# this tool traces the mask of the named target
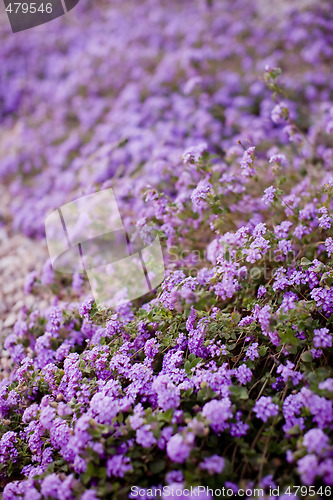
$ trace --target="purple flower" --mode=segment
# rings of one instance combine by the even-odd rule
[[[329,378],[324,381],[319,383],[319,386],[318,386],[320,390],[327,390],[331,392],[333,392],[333,378]]]
[[[262,200],[266,205],[270,205],[273,203],[274,199],[274,195],[276,191],[276,188],[273,186],[269,186],[271,187],[266,188],[263,195]]]
[[[302,482],[306,485],[312,485],[315,483],[315,479],[318,473],[318,461],[316,456],[312,454],[309,454],[298,460],[297,465],[298,472],[301,477]]]
[[[15,500],[18,498],[22,498],[21,495],[24,494],[25,489],[25,485],[23,481],[15,481],[7,484],[4,489],[3,494],[3,500]]]
[[[9,432],[4,433],[0,441],[0,463],[3,463],[9,460],[16,461],[18,454],[18,452],[14,445],[15,445],[16,441],[16,433],[12,431],[7,431]]]
[[[288,237],[288,233],[292,224],[292,222],[288,221],[283,221],[281,224],[274,227],[274,231],[275,235],[279,238],[286,238]]]
[[[201,158],[202,158],[203,154],[207,149],[207,145],[206,143],[202,143],[197,146],[193,146],[189,148],[184,152],[182,157],[183,161],[186,165],[189,165],[198,163]]]
[[[49,406],[45,406],[41,411],[39,420],[44,429],[45,429],[49,430],[55,418],[55,409]]]
[[[266,295],[267,291],[265,287],[266,286],[260,285],[262,286],[259,286],[257,293],[257,297],[260,299],[264,297]]]
[[[41,492],[44,497],[49,497],[57,499],[60,499],[61,481],[57,474],[53,473],[43,479],[41,483]]]
[[[261,236],[257,236],[254,240],[250,245],[249,249],[244,249],[243,252],[246,256],[246,261],[252,263],[253,263],[261,259],[267,252],[270,247],[270,242]]]
[[[314,332],[314,338],[313,340],[315,347],[331,347],[332,345],[332,335],[327,328],[324,328],[320,329],[315,329]]]
[[[235,375],[240,384],[244,385],[249,382],[251,381],[252,376],[252,372],[244,363],[237,368]]]
[[[249,430],[249,425],[246,423],[241,421],[240,416],[242,415],[236,415],[237,421],[236,423],[231,423],[230,426],[230,435],[233,437],[237,437],[239,438],[247,434],[248,428]]]
[[[202,411],[202,415],[209,421],[210,425],[214,431],[218,433],[222,431],[227,428],[227,420],[232,418],[233,414],[231,408],[231,402],[227,397],[222,400],[213,400],[205,404]]]
[[[292,245],[290,241],[285,239],[283,239],[278,241],[278,250],[282,252],[285,256],[286,255],[294,250]]]
[[[135,406],[134,410],[133,415],[129,416],[129,422],[131,426],[132,429],[135,430],[139,429],[142,425],[144,421],[144,412],[143,408],[141,404],[139,404]]]
[[[252,343],[247,349],[246,353],[246,357],[253,361],[257,358],[259,357],[258,348],[258,343]]]
[[[322,207],[318,209],[318,213],[322,216],[318,218],[319,224],[320,227],[326,230],[329,229],[330,229],[332,220],[330,216],[329,217],[327,209],[326,207]]]
[[[79,312],[80,316],[86,320],[87,322],[91,322],[90,316],[90,312],[92,308],[94,301],[93,299],[87,299],[80,305]]]
[[[161,432],[161,435],[157,442],[157,445],[161,450],[166,448],[166,445],[169,440],[173,434],[173,427],[171,426],[166,426],[168,427],[164,427]]]
[[[49,285],[53,283],[54,279],[54,273],[51,261],[49,258],[45,263],[44,263],[42,272],[41,281],[43,285]]]
[[[31,271],[26,277],[24,284],[24,291],[26,294],[30,294],[33,288],[35,282],[37,278],[37,272],[35,271]]]
[[[81,500],[98,500],[97,494],[96,490],[92,489],[89,489],[84,492],[81,497]]]
[[[243,175],[247,177],[253,176],[256,172],[255,168],[253,166],[254,161],[255,157],[255,147],[249,147],[244,153],[240,163],[241,165],[242,171],[242,175]]]
[[[22,419],[23,422],[28,423],[36,417],[39,410],[39,405],[35,403],[34,402],[31,406],[27,407],[23,414]]]
[[[81,290],[83,283],[83,278],[81,274],[76,272],[76,273],[73,274],[72,285],[73,290],[79,293]]]
[[[252,234],[254,238],[257,238],[262,236],[265,234],[266,234],[267,229],[266,228],[266,224],[264,223],[259,223],[258,225],[257,223],[253,230]]]
[[[276,488],[276,483],[274,482],[272,474],[271,474],[267,476],[262,478],[260,485],[263,488],[268,489],[269,487],[272,488]]]
[[[321,462],[318,468],[318,475],[322,476],[325,484],[328,485],[332,486],[333,484],[333,459],[331,458],[327,458]]]
[[[285,312],[289,311],[290,310],[295,309],[296,305],[295,302],[298,301],[298,297],[295,293],[291,292],[288,292],[283,295],[283,299],[280,307],[278,310],[278,311],[282,310]]]
[[[200,467],[202,469],[207,470],[209,474],[220,474],[224,468],[225,462],[224,458],[221,457],[217,455],[212,455],[212,456],[205,458],[203,462],[201,462]]]
[[[325,244],[327,251],[329,258],[333,252],[333,239],[330,237],[325,240]]]
[[[289,110],[286,104],[287,103],[281,102],[274,107],[271,114],[272,121],[277,124],[283,123],[284,121],[288,120],[289,116]]]
[[[158,354],[159,350],[159,344],[158,344],[156,339],[150,339],[146,341],[144,349],[145,354],[148,358],[152,358],[152,359]]]
[[[165,479],[167,484],[177,483],[181,483],[184,479],[182,472],[179,470],[173,470],[175,471],[168,472]]]
[[[86,2],[74,11],[78,22],[60,22],[24,32],[24,41],[0,28],[1,48],[6,63],[1,65],[0,115],[2,130],[0,141],[1,206],[0,211],[0,268],[3,276],[0,314],[5,333],[0,386],[0,484],[21,477],[4,487],[4,500],[91,499],[125,493],[131,471],[142,457],[157,488],[168,482],[185,499],[189,480],[185,462],[203,478],[224,473],[240,440],[246,446],[256,434],[258,441],[240,487],[252,489],[265,446],[266,431],[276,421],[275,438],[288,453],[279,470],[285,483],[333,484],[331,442],[327,440],[333,423],[332,378],[322,382],[332,346],[333,289],[331,285],[333,161],[331,84],[329,62],[333,57],[330,8],[309,1],[307,7],[280,9],[277,15],[253,2],[183,1],[164,2],[119,0],[115,2]],[[130,258],[99,268],[104,277],[123,266],[116,298],[125,301],[114,311],[83,296],[82,274],[56,275],[43,250],[45,214],[58,208],[64,217],[64,228],[59,220],[59,243],[64,266],[82,240],[77,265],[103,237],[92,233],[103,229],[106,215],[112,235],[116,218],[123,221],[124,250]],[[89,218],[84,196],[113,186],[119,211],[109,215],[97,206]],[[136,253],[146,295],[126,303],[126,282],[140,287],[127,264]],[[165,280],[156,290],[153,240],[154,233],[164,238]],[[257,482],[267,488],[273,484],[270,463],[277,451],[267,446],[267,462]],[[235,398],[230,386],[256,385],[250,397],[261,392],[257,402]],[[22,272],[33,270],[26,278],[25,292],[35,292],[22,302],[15,269],[22,261]],[[65,212],[70,199],[78,209],[75,229]],[[264,393],[253,378],[268,380]],[[298,369],[295,364],[303,348],[312,355],[304,354]],[[198,487],[193,497],[210,497]],[[221,440],[224,459],[214,445]],[[86,485],[93,463],[97,471]],[[236,493],[239,486],[224,482]],[[152,496],[147,486],[141,497]],[[257,77],[265,66],[264,81]],[[284,64],[283,79],[277,65]],[[280,102],[283,94],[293,100]],[[13,316],[19,317],[12,329]]]
[[[333,120],[331,120],[327,123],[326,128],[326,132],[329,134],[333,134]]]
[[[195,76],[193,77],[187,81],[183,89],[183,91],[185,95],[189,95],[195,88],[199,86],[199,85],[202,81],[202,78],[198,76]],[[193,148],[189,148],[189,152],[190,151],[196,148],[195,147]]]
[[[156,439],[151,431],[151,426],[147,424],[139,428],[136,432],[136,439],[137,443],[146,448],[148,448],[152,446],[156,443]]]
[[[288,163],[287,162],[286,158],[284,154],[275,154],[271,156],[269,160],[269,163],[276,163],[279,165],[284,166]]]
[[[122,455],[115,455],[113,456],[107,460],[106,469],[107,467],[107,474],[110,478],[112,476],[119,477],[124,477],[125,473],[133,469],[132,468],[129,458]]]
[[[262,396],[256,403],[253,410],[256,414],[257,418],[261,419],[263,422],[267,422],[268,418],[275,416],[277,416],[279,412],[279,408],[277,404],[272,403],[272,399],[273,398],[269,397]]]
[[[303,436],[303,444],[307,449],[309,453],[314,452],[319,455],[328,447],[329,443],[329,439],[327,435],[320,429],[311,429]]]
[[[257,318],[260,324],[263,331],[266,332],[269,330],[271,318],[271,308],[269,305],[265,305],[262,309],[258,308],[258,309],[255,315]]]
[[[206,208],[207,204],[204,200],[206,199],[211,189],[211,185],[208,181],[204,179],[199,182],[197,186],[194,190],[191,195],[191,199],[193,206],[194,211],[201,212],[203,208]]]
[[[158,405],[165,411],[171,408],[177,408],[180,403],[180,392],[179,388],[174,385],[170,379],[169,375],[160,375],[156,377],[152,385],[152,389],[156,392],[157,396]]]
[[[303,374],[299,373],[301,372],[294,371],[295,365],[288,360],[286,366],[280,364],[277,369],[277,373],[280,373],[281,375],[282,380],[286,383],[290,377],[294,385],[297,385],[303,378]]]
[[[174,462],[179,463],[183,463],[189,456],[192,448],[194,435],[189,434],[185,437],[179,434],[176,434],[170,438],[167,444],[166,450],[169,458]]]

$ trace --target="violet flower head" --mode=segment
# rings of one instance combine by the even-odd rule
[[[223,471],[225,463],[225,462],[224,458],[217,455],[212,455],[212,456],[205,458],[203,462],[201,462],[200,467],[202,469],[207,470],[209,474],[219,474]]]
[[[128,471],[132,470],[132,466],[131,466],[129,457],[125,457],[122,455],[115,455],[113,456],[107,460],[107,473],[110,478],[111,476],[118,477],[124,477],[124,476]]]
[[[182,157],[183,161],[186,165],[189,165],[198,163],[201,158],[203,157],[203,153],[208,150],[207,149],[207,144],[205,143],[198,144],[200,145],[190,147],[184,152]]]
[[[329,258],[333,252],[333,239],[330,237],[325,240],[325,246],[327,250],[327,251]]]
[[[269,163],[276,163],[279,165],[284,166],[288,163],[287,162],[285,155],[281,154],[275,154],[271,156],[269,160]]]
[[[92,308],[94,301],[93,299],[87,299],[80,305],[79,312],[80,316],[86,320],[87,322],[91,322],[90,316],[90,312]]]
[[[200,181],[199,182],[197,186],[193,191],[191,195],[191,199],[194,211],[200,212],[205,208],[207,207],[206,199],[211,189],[211,185],[208,181],[208,180],[205,179]]]
[[[145,448],[148,448],[152,446],[156,443],[156,439],[151,431],[151,427],[149,424],[145,424],[145,425],[138,429],[137,428],[136,435],[136,440],[138,444]]]
[[[253,410],[257,417],[258,418],[265,422],[270,418],[278,415],[279,411],[279,408],[277,404],[272,403],[272,398],[270,397],[261,396],[261,397],[256,403]]]
[[[255,154],[255,147],[249,147],[244,153],[240,163],[241,164],[242,174],[243,176],[248,177],[255,175],[256,171],[256,170],[253,165],[254,164]]]
[[[328,328],[323,328],[319,329],[315,329],[314,332],[314,337],[313,341],[316,348],[321,347],[325,348],[326,347],[331,347],[332,345],[332,335],[329,331]]]
[[[202,411],[202,414],[208,421],[213,430],[218,433],[222,431],[228,427],[227,420],[232,418],[231,402],[227,397],[222,400],[213,400],[205,404]]]
[[[323,450],[327,449],[329,445],[329,439],[327,435],[320,429],[311,429],[303,436],[303,444],[307,449],[309,453],[315,453],[319,456],[323,451]]]
[[[326,207],[323,207],[319,208],[318,212],[320,215],[320,217],[318,219],[319,223],[319,227],[320,227],[325,230],[330,229],[331,225],[332,219],[328,214],[328,211]]]
[[[170,438],[167,444],[166,450],[169,457],[173,462],[179,463],[183,463],[190,455],[193,443],[193,439],[189,439],[189,434],[185,437],[179,434],[176,434]]]
[[[272,121],[277,124],[279,124],[283,123],[288,120],[289,116],[289,110],[287,104],[283,102],[281,102],[274,107],[271,114]]]
[[[318,460],[316,456],[312,454],[309,454],[298,460],[297,464],[298,472],[300,475],[302,482],[306,485],[310,485],[314,484],[318,471]]]
[[[236,372],[235,375],[240,384],[244,385],[251,381],[252,377],[252,372],[250,368],[249,368],[244,364],[243,364],[238,367]]]
[[[269,186],[271,187],[266,188],[263,195],[262,200],[266,205],[270,205],[273,203],[274,199],[274,195],[276,191],[276,188],[273,186]]]

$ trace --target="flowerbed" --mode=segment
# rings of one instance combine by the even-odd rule
[[[46,261],[42,277],[32,272],[26,280],[26,293],[42,294],[44,287],[53,288],[54,302],[46,311],[24,309],[4,345],[12,359],[12,370],[0,383],[0,476],[5,499],[135,498],[131,487],[138,485],[149,499],[153,487],[186,488],[199,485],[233,490],[261,488],[268,499],[272,487],[292,492],[279,498],[292,498],[294,485],[314,486],[314,498],[328,498],[333,481],[332,434],[333,413],[332,398],[333,229],[332,202],[333,117],[331,72],[333,19],[328,5],[287,8],[269,13],[260,2],[168,2],[168,6],[148,1],[78,6],[71,15],[49,25],[50,36],[43,36],[45,28],[6,39],[3,50],[8,58],[4,72],[10,91],[2,93],[4,133],[0,171],[13,196],[11,225],[32,237],[43,238],[42,226],[46,213],[76,196],[113,186],[127,225],[157,232],[164,243],[166,279],[157,291],[112,311],[86,297],[84,278],[76,274],[72,281],[54,273]]]

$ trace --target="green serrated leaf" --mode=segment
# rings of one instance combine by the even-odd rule
[[[313,357],[310,351],[305,351],[307,352],[304,352],[301,356],[302,361],[307,362],[309,362],[313,361]]]
[[[241,400],[247,400],[248,398],[248,392],[246,388],[244,387],[231,385],[230,387],[229,385],[229,389],[231,396],[232,396],[236,399]]]

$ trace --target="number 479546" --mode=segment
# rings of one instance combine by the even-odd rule
[[[9,3],[7,7],[6,6],[6,11],[9,13],[20,13],[20,12],[24,14],[29,13],[33,14],[38,12],[42,13],[46,12],[47,13],[52,13],[52,4],[50,3],[43,4],[42,2],[38,7],[36,3],[21,3],[15,2],[13,3]]]
[[[332,490],[330,486],[316,488],[313,486],[307,486],[303,485],[305,486],[290,486],[285,490],[284,494],[291,496],[289,495],[295,496],[293,495],[308,496],[316,496],[318,495],[322,497],[323,496],[330,498],[331,498],[331,496]]]

